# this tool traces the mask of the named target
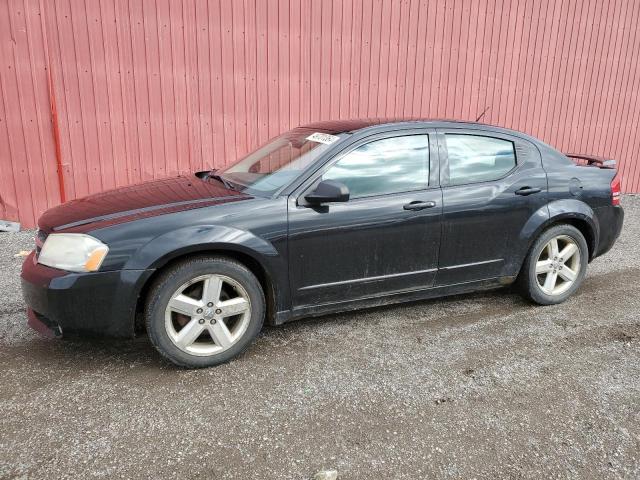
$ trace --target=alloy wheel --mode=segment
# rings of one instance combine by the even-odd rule
[[[538,285],[545,294],[552,296],[560,295],[569,290],[579,276],[581,267],[580,250],[577,242],[571,237],[567,235],[560,235],[551,239],[545,246],[540,253],[536,263],[536,277]]]
[[[229,277],[217,274],[210,274],[197,277],[179,287],[171,297],[165,311],[165,327],[170,340],[181,350],[191,355],[208,356],[217,354],[229,348],[240,339],[247,329],[251,318],[251,302],[247,293],[240,283]]]

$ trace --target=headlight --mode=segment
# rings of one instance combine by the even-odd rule
[[[107,246],[98,240],[88,235],[82,234],[51,234],[46,239],[38,257],[38,263],[63,270],[78,272],[88,272],[97,271],[100,267],[109,250]]]

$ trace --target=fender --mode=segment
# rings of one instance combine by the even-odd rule
[[[521,260],[525,257],[534,241],[537,239],[541,232],[551,225],[566,220],[579,220],[584,222],[589,226],[592,236],[591,243],[589,237],[586,242],[590,242],[591,252],[595,252],[595,248],[598,244],[599,234],[599,226],[592,208],[584,202],[576,199],[563,199],[553,201],[536,211],[529,219],[521,231],[519,237],[521,244],[527,246],[518,256]]]
[[[136,251],[125,264],[124,269],[147,270],[154,270],[162,267],[172,260],[186,254],[216,250],[234,251],[249,256],[260,265],[269,277],[273,286],[275,298],[279,302],[288,298],[286,285],[288,281],[286,263],[283,257],[270,242],[258,237],[251,232],[224,225],[201,225],[186,227],[171,231],[156,237]]]
[[[155,237],[136,252],[125,265],[124,269],[154,269],[162,266],[172,259],[185,254],[210,249],[222,249],[239,251],[253,257],[262,264],[261,256],[276,257],[280,255],[271,243],[247,231],[228,226],[218,225],[199,225],[180,228]]]

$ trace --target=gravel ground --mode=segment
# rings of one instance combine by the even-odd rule
[[[31,248],[31,233],[0,233],[0,359],[1,365],[0,478],[125,478],[306,479],[322,468],[338,469],[338,478],[639,478],[640,467],[640,196],[623,198],[627,216],[622,236],[610,254],[594,261],[580,292],[560,307],[534,307],[505,290],[332,316],[266,329],[245,355],[228,365],[201,371],[179,370],[162,361],[145,337],[130,341],[46,340],[28,329],[19,287],[20,258],[13,258],[18,251]]]

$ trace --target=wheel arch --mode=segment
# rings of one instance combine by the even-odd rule
[[[548,228],[561,224],[569,224],[578,229],[584,235],[588,248],[588,258],[589,262],[593,259],[597,251],[599,235],[599,230],[594,211],[584,202],[574,199],[563,199],[550,202],[533,213],[520,232],[519,240],[520,246],[518,253],[513,256],[508,266],[509,275],[518,276],[525,259],[537,238]]]
[[[588,257],[590,262],[594,257],[597,249],[599,234],[599,227],[593,210],[585,203],[581,201],[571,199],[569,200],[561,200],[552,202],[547,205],[549,214],[547,218],[540,222],[535,227],[533,234],[527,236],[529,239],[527,247],[527,253],[537,238],[547,229],[560,224],[566,224],[571,225],[578,229],[584,236],[588,247],[589,253]]]
[[[234,259],[248,268],[258,279],[263,289],[267,303],[266,322],[273,323],[280,301],[286,302],[288,293],[287,289],[286,261],[271,242],[248,231],[224,225],[199,225],[173,230],[153,239],[139,249],[127,262],[126,269],[137,269],[154,270],[142,285],[137,286],[138,293],[136,305],[136,329],[140,326],[140,313],[151,285],[160,273],[176,263],[193,256],[218,255]]]
[[[257,257],[243,250],[226,245],[198,245],[188,249],[180,249],[165,257],[155,265],[155,271],[144,282],[139,288],[135,311],[135,330],[140,332],[143,328],[142,315],[148,294],[156,279],[166,270],[179,263],[191,258],[217,256],[233,259],[243,265],[256,276],[264,292],[266,304],[265,323],[274,325],[277,308],[277,287],[268,269]]]
[[[545,227],[545,230],[554,226],[562,224],[567,224],[573,226],[581,232],[585,239],[587,244],[589,261],[591,261],[594,257],[596,249],[596,240],[594,228],[587,219],[576,217],[563,217],[559,218],[556,218],[554,222]]]

